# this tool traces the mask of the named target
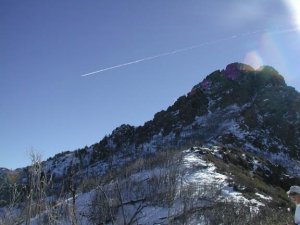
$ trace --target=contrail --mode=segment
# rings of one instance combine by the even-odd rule
[[[157,58],[175,54],[182,52],[188,51],[194,49],[202,47],[206,45],[209,45],[224,41],[236,38],[238,37],[235,35],[233,35],[233,36],[212,41],[206,42],[204,42],[200,44],[188,47],[175,50],[148,57],[125,63],[106,68],[88,73],[81,75],[83,77],[90,76],[94,74],[103,72],[114,69],[126,66],[133,64],[140,63],[140,62],[152,60]]]
[[[95,74],[100,73],[118,68],[123,67],[130,65],[135,64],[142,62],[151,60],[162,57],[179,53],[203,47],[204,46],[210,45],[229,40],[234,39],[240,37],[248,36],[262,33],[267,32],[273,34],[279,34],[292,32],[299,31],[300,27],[295,27],[291,28],[285,29],[280,29],[271,31],[261,30],[250,32],[245,33],[240,35],[233,35],[229,37],[225,38],[218,39],[213,41],[204,42],[200,44],[188,47],[175,50],[168,52],[162,53],[157,55],[151,56],[136,60],[117,65],[105,68],[95,71],[81,75],[83,77],[90,76]]]
[[[297,31],[300,31],[300,27],[297,26],[297,27],[290,28],[277,30],[269,32],[272,34],[278,34],[289,33]]]

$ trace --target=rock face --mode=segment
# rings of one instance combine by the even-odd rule
[[[210,145],[218,145],[242,149],[259,155],[275,164],[283,165],[290,173],[299,176],[300,172],[299,160],[300,156],[299,150],[300,146],[300,95],[294,88],[287,86],[283,78],[274,68],[266,66],[256,70],[246,64],[234,63],[229,65],[223,70],[218,70],[210,74],[201,82],[193,87],[191,91],[186,95],[179,97],[173,105],[155,114],[153,120],[146,122],[143,126],[135,127],[128,125],[123,125],[115,129],[111,135],[107,136],[98,143],[88,148],[77,150],[75,155],[80,155],[79,159],[71,160],[73,154],[67,153],[67,160],[54,160],[46,162],[50,174],[54,167],[63,167],[65,171],[66,161],[72,161],[72,165],[80,164],[82,168],[89,168],[91,164],[96,164],[111,158],[110,164],[113,164],[113,158],[123,157],[138,157],[145,154],[151,154],[158,151],[171,148],[188,147],[199,144]],[[64,174],[60,169],[60,177]]]
[[[228,127],[227,131],[216,139],[220,141],[224,144],[231,144],[250,149],[265,152],[271,152],[276,153],[283,152],[287,154],[292,158],[299,159],[299,129],[300,97],[299,93],[292,88],[287,86],[283,78],[277,71],[270,67],[265,67],[261,68],[257,71],[246,65],[234,63],[227,66],[225,70],[221,71],[217,71],[208,76],[203,82],[196,86],[204,93],[209,100],[209,110],[212,114],[221,112],[231,107],[235,107],[235,115],[231,119],[235,127],[233,132],[232,127]],[[225,115],[217,115],[224,120],[228,120],[230,116]],[[210,83],[209,87],[203,84]]]
[[[97,154],[108,147],[112,148],[112,152],[125,149],[137,152],[137,149],[147,150],[145,146],[153,151],[165,147],[185,145],[189,143],[220,144],[227,146],[240,148],[260,154],[273,161],[284,165],[287,159],[300,160],[300,155],[299,151],[300,145],[300,95],[294,88],[287,86],[283,78],[274,68],[266,66],[256,70],[247,65],[239,63],[228,64],[225,70],[218,70],[210,74],[200,83],[194,86],[188,94],[180,97],[174,104],[167,109],[157,113],[152,120],[139,127],[126,127],[117,128],[108,139],[113,141],[104,146],[94,150],[94,159],[98,160]],[[119,129],[124,130],[129,132],[125,132],[122,139],[119,134]],[[123,141],[116,143],[116,136]],[[126,142],[126,148],[121,144]],[[113,148],[112,142],[116,144]]]
[[[201,82],[193,87],[189,93],[178,98],[172,106],[155,114],[153,119],[138,127],[123,125],[115,129],[112,134],[105,137],[98,143],[75,151],[58,154],[43,163],[47,174],[53,174],[54,179],[62,179],[71,169],[80,172],[78,176],[92,173],[101,174],[105,173],[105,169],[98,170],[96,164],[104,164],[103,169],[118,163],[117,159],[129,157],[137,158],[142,155],[154,153],[166,149],[189,147],[196,145],[214,145],[237,148],[260,155],[275,164],[283,165],[291,174],[299,176],[300,172],[300,95],[294,88],[287,86],[283,78],[274,68],[266,66],[256,70],[246,64],[234,63],[229,65],[223,70],[217,70],[210,74]]]
[[[286,190],[292,185],[300,185],[300,152],[300,94],[293,88],[286,85],[284,79],[274,68],[266,66],[256,70],[246,64],[234,63],[229,65],[223,70],[214,71],[201,82],[193,87],[189,93],[178,98],[172,106],[155,114],[153,119],[142,126],[121,125],[110,134],[94,145],[73,151],[67,151],[56,155],[43,162],[41,173],[34,176],[33,167],[29,167],[12,171],[0,167],[0,222],[6,210],[1,210],[1,206],[7,206],[14,197],[11,188],[17,183],[21,193],[19,202],[25,202],[30,191],[30,181],[44,179],[49,183],[47,194],[56,206],[63,205],[73,197],[73,207],[77,209],[77,214],[90,219],[96,216],[93,224],[103,220],[103,224],[111,224],[108,215],[114,212],[115,224],[122,224],[125,212],[133,218],[131,214],[140,216],[139,224],[183,224],[182,219],[188,219],[184,224],[198,224],[201,218],[216,224],[224,223],[224,215],[234,221],[227,221],[227,224],[245,224],[245,219],[255,219],[248,214],[253,209],[257,211],[266,205],[274,211],[265,215],[279,215],[274,221],[284,225],[287,221],[279,220],[287,217],[286,213],[283,217],[278,210],[288,208],[289,200],[286,195]],[[93,202],[95,207],[102,207],[104,202],[114,203],[114,210],[109,206],[110,213],[99,214],[103,208],[99,211],[93,211],[89,208]],[[241,201],[249,207],[243,217],[240,208],[233,209],[238,205],[224,204],[228,201],[232,203]],[[263,217],[267,221],[271,221],[263,214],[258,220],[260,225]],[[240,223],[235,223],[236,214],[241,219]],[[21,203],[24,213],[28,204]],[[23,210],[14,210],[17,218],[21,218],[17,213]],[[65,215],[58,214],[62,216],[61,221],[66,221]],[[97,190],[101,194],[99,198],[95,194]],[[249,220],[247,224],[257,224]],[[210,210],[217,209],[217,214]],[[63,212],[71,212],[69,208]],[[105,198],[100,197],[104,192]],[[33,215],[35,220],[38,216]]]

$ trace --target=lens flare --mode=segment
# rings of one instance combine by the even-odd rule
[[[254,69],[257,69],[263,65],[263,61],[261,56],[260,55],[258,51],[253,50],[253,51],[248,52],[245,57],[244,59],[244,63],[247,64],[251,65]]]
[[[278,38],[277,34],[282,34],[280,33],[285,32],[285,30],[280,30],[280,32],[266,32],[260,35],[260,42],[258,48],[251,51],[247,52],[244,58],[245,63],[250,65],[256,69],[266,64],[269,65],[276,65],[277,68],[281,68],[281,70],[286,71],[288,71],[288,63],[285,56],[286,56],[284,47]]]
[[[260,51],[261,55],[265,62],[269,65],[276,65],[276,67],[280,68],[285,71],[287,71],[287,59],[285,50],[284,46],[278,37],[274,34],[270,32],[267,32],[262,35],[261,40],[261,44]]]
[[[300,27],[300,0],[284,0],[285,5],[287,6],[290,11],[292,16],[293,22],[295,25]]]

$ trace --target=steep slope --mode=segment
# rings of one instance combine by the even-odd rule
[[[277,71],[270,67],[266,67],[256,70],[244,64],[235,63],[227,66],[225,70],[213,72],[191,90],[188,94],[181,97],[171,106],[167,109],[155,114],[154,119],[137,128],[127,125],[123,125],[115,130],[110,136],[105,138],[93,147],[93,162],[97,161],[112,153],[121,152],[125,154],[156,151],[162,148],[176,147],[193,143],[216,144],[220,143],[227,146],[238,147],[262,155],[276,163],[286,166],[286,160],[291,160],[290,172],[300,174],[298,161],[299,157],[300,135],[300,94],[293,88],[286,85],[283,78]]]
[[[99,186],[104,189],[117,182],[128,182],[127,178],[137,186],[132,185],[132,189],[142,188],[144,180],[152,180],[151,176],[145,177],[149,171],[144,166],[150,164],[152,176],[160,166],[159,162],[179,161],[180,155],[184,156],[177,168],[184,168],[176,178],[172,177],[167,178],[178,184],[183,177],[189,183],[197,184],[202,187],[204,179],[212,172],[219,178],[212,183],[219,184],[217,189],[220,194],[212,202],[215,207],[226,207],[220,199],[229,199],[225,192],[229,189],[250,205],[252,199],[267,207],[275,209],[279,207],[287,207],[289,203],[284,191],[292,184],[300,184],[300,155],[299,151],[300,141],[300,94],[293,88],[286,85],[282,76],[274,69],[268,66],[255,70],[246,64],[234,63],[229,65],[223,70],[218,70],[210,74],[201,82],[193,87],[189,93],[178,98],[176,102],[165,110],[155,114],[153,120],[146,122],[143,126],[135,127],[128,125],[123,125],[117,128],[109,135],[103,138],[100,142],[88,147],[71,152],[67,151],[50,158],[42,163],[42,177],[51,180],[51,187],[47,192],[56,201],[61,202],[57,205],[75,203],[75,192],[80,200],[77,204],[87,201],[92,201],[92,197],[86,197],[87,193],[93,194]],[[199,216],[201,221],[208,217],[210,221],[217,218],[210,218],[210,207],[199,206],[200,202],[192,202],[193,207],[183,213],[175,207],[183,207],[183,200],[176,193],[166,207],[164,200],[152,202],[150,192],[144,192],[150,195],[139,199],[147,199],[147,205],[136,214],[142,219],[141,214],[149,214],[151,210],[158,210],[160,216],[176,221],[188,220],[190,224],[194,224],[193,220]],[[32,178],[31,166],[14,172],[5,170],[0,177],[4,183],[13,184],[8,178],[7,174],[14,174],[13,180],[18,182],[24,196],[28,193],[28,185]],[[116,210],[114,218],[121,218],[120,211],[129,206],[133,211],[138,210],[137,198],[128,198],[124,204],[119,202],[114,209]],[[158,195],[168,200],[169,192],[163,192],[168,185],[162,181]],[[172,151],[178,157],[159,159],[160,155]],[[1,205],[7,204],[12,196],[1,192],[0,196],[6,196]],[[118,188],[117,192],[122,193],[128,197],[127,186]],[[131,171],[137,161],[141,164],[138,170]],[[68,201],[60,199],[62,193],[69,197]],[[196,189],[189,193],[193,196],[199,194]],[[83,207],[78,213],[84,214],[87,206]],[[176,211],[171,217],[170,207]],[[131,180],[132,177],[140,177],[141,180]],[[153,218],[152,223],[159,221],[157,217]],[[189,150],[182,153],[183,148]],[[256,210],[262,210],[256,205]],[[151,223],[145,220],[144,224]],[[5,185],[7,192],[9,186]],[[177,188],[175,192],[182,190]]]
[[[218,70],[210,74],[201,82],[193,87],[191,91],[186,95],[179,97],[177,101],[167,109],[155,114],[153,120],[146,122],[143,126],[135,127],[128,125],[123,125],[115,129],[112,134],[103,138],[100,142],[88,147],[71,152],[64,152],[53,157],[44,162],[45,173],[60,181],[65,175],[69,175],[71,171],[79,176],[90,175],[100,175],[105,174],[108,168],[119,165],[129,160],[165,149],[185,147],[202,144],[209,145],[220,145],[237,148],[252,152],[287,168],[291,175],[299,176],[300,172],[299,156],[300,138],[300,94],[293,88],[286,85],[282,76],[274,69],[268,66],[255,70],[246,64],[234,63],[229,65],[223,70]]]
[[[53,196],[45,201],[43,206],[37,208],[46,208],[40,212],[33,209],[30,220],[30,224],[93,224],[133,224],[137,223],[142,225],[159,224],[222,224],[226,225],[265,224],[282,224],[287,223],[291,216],[285,209],[289,204],[285,191],[280,188],[281,184],[287,184],[291,181],[288,177],[284,180],[275,178],[285,177],[284,169],[242,150],[217,146],[203,147],[193,147],[187,150],[180,150],[162,151],[155,154],[142,157],[127,162],[102,176],[92,177],[86,177],[79,187],[74,197],[70,194],[63,196]],[[0,223],[8,224],[6,215],[15,215],[12,224],[25,224],[23,218],[26,218],[26,211],[4,208],[2,212],[0,207]],[[275,208],[277,210],[275,215],[269,212]],[[40,201],[36,200],[32,205],[35,206]],[[17,208],[22,209],[22,205]]]
[[[288,222],[289,214],[284,210],[278,210],[277,217],[270,217],[268,213],[271,208],[288,207],[288,201],[285,192],[276,185],[281,182],[287,184],[288,179],[276,181],[275,176],[284,177],[283,169],[251,154],[247,154],[240,150],[216,146],[210,147],[193,147],[187,150],[180,150],[164,151],[151,156],[146,156],[129,162],[113,171],[113,175],[109,177],[99,177],[97,188],[78,195],[77,206],[77,217],[82,221],[86,220],[93,224],[103,223],[108,224],[131,224],[130,221],[143,225],[158,224],[230,224],[260,224],[268,219],[273,219],[271,225],[275,222],[284,223]],[[111,205],[104,203],[106,198],[110,199]],[[276,175],[270,171],[278,170]]]

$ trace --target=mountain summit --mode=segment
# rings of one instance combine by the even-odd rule
[[[152,224],[156,223],[171,224],[196,224],[200,221],[210,221],[199,224],[220,224],[227,217],[229,224],[262,224],[255,222],[270,219],[262,214],[270,215],[269,207],[276,210],[278,217],[268,221],[287,223],[281,219],[286,217],[286,212],[278,210],[288,206],[288,200],[284,191],[292,184],[300,184],[300,95],[294,88],[287,86],[282,76],[273,67],[265,66],[256,70],[246,64],[232,63],[222,70],[214,71],[198,84],[193,87],[189,93],[178,98],[172,106],[155,114],[153,119],[138,127],[123,124],[96,144],[72,152],[68,151],[56,155],[41,163],[38,168],[36,163],[13,173],[3,169],[0,178],[5,187],[0,193],[3,199],[0,205],[7,205],[13,196],[9,195],[12,181],[16,181],[23,193],[20,201],[34,200],[30,186],[32,181],[44,179],[52,183],[46,195],[52,196],[54,203],[49,202],[57,206],[65,205],[72,208],[72,218],[80,217],[95,224],[114,224],[114,219],[120,221],[115,224],[133,224],[127,221],[139,221],[139,224]],[[218,218],[212,210],[223,211]],[[243,207],[237,206],[235,202],[243,202]],[[232,213],[241,216],[239,222]],[[40,175],[36,175],[36,168],[40,169]],[[69,198],[61,199],[61,193]],[[34,188],[43,189],[35,183]],[[44,206],[46,212],[53,212]],[[30,205],[28,201],[23,210]],[[28,220],[37,215],[33,213]]]
[[[295,176],[300,176],[300,167],[299,163],[300,157],[300,95],[294,88],[287,86],[282,76],[273,68],[269,66],[264,66],[256,70],[249,65],[238,63],[228,64],[225,69],[215,71],[207,76],[203,81],[193,87],[189,93],[178,98],[172,106],[155,114],[153,119],[140,126],[136,127],[126,124],[122,125],[114,130],[110,135],[104,137],[100,142],[88,147],[71,152],[61,153],[44,162],[46,170],[55,177],[63,177],[66,173],[70,164],[86,172],[88,167],[89,173],[93,172],[92,166],[109,158],[126,157],[138,157],[167,149],[174,148],[190,147],[194,145],[219,145],[242,149],[260,156],[284,167]]]
[[[274,68],[267,66],[254,70],[251,66],[239,63],[228,64],[225,70],[218,70],[210,74],[201,82],[193,87],[191,91],[186,95],[179,97],[177,101],[166,110],[156,113],[153,120],[146,122],[143,126],[135,127],[128,125],[123,125],[115,130],[110,136],[106,137],[93,148],[93,160],[97,161],[102,158],[104,153],[121,151],[126,152],[141,152],[154,151],[166,147],[183,145],[194,142],[204,144],[220,144],[228,146],[241,148],[261,155],[276,162],[286,166],[285,159],[289,158],[296,161],[300,159],[299,149],[300,145],[300,95],[294,88],[287,86],[283,78]],[[291,169],[295,170],[294,163]]]

